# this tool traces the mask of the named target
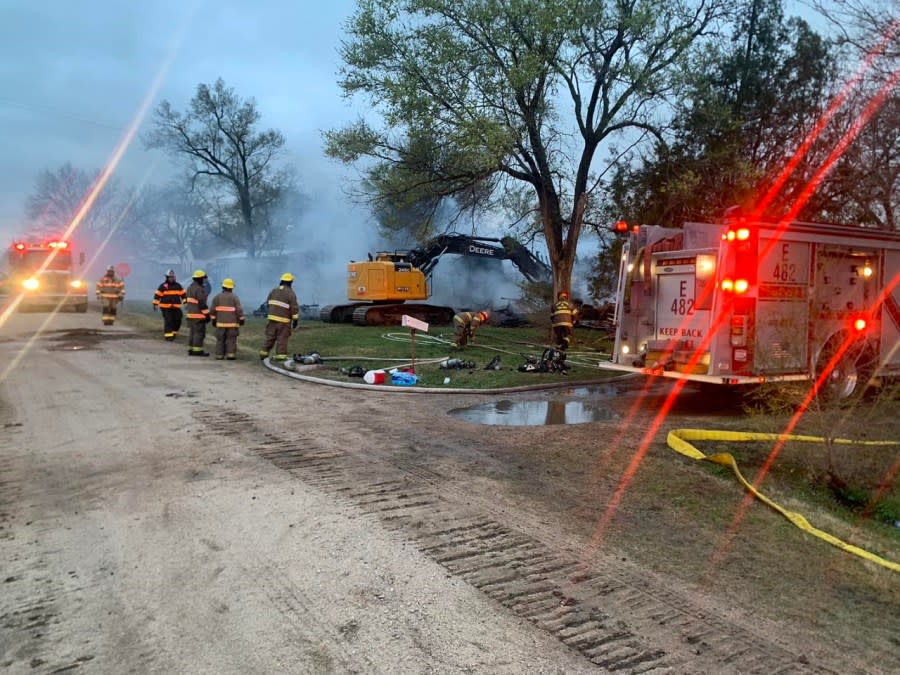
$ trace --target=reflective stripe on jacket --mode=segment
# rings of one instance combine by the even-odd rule
[[[237,328],[240,322],[244,317],[243,311],[238,296],[229,290],[224,290],[213,298],[209,312],[211,319],[217,328]]]
[[[299,308],[297,298],[292,288],[285,286],[279,286],[271,291],[267,298],[268,320],[283,323],[288,323],[299,318]]]
[[[187,289],[185,301],[186,303],[186,315],[188,319],[205,319],[209,313],[207,303],[207,294],[202,284],[194,280]]]
[[[467,329],[472,330],[480,326],[481,320],[480,313],[468,312],[462,312],[454,315],[453,319],[456,329]]]
[[[154,295],[153,304],[163,309],[179,308],[184,301],[185,296],[185,292],[180,283],[166,281],[159,286]]]
[[[125,294],[124,287],[124,282],[120,279],[116,277],[104,276],[96,285],[96,296],[102,299],[117,300],[123,299]]]
[[[574,323],[574,309],[572,304],[566,300],[559,300],[554,304],[551,322],[553,327],[562,326],[573,327]]]

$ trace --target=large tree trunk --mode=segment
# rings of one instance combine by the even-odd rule
[[[550,209],[542,203],[541,210],[543,217],[544,230],[553,274],[553,297],[555,301],[560,291],[566,291],[571,298],[572,277],[578,240],[581,231],[586,197],[583,193],[577,201],[571,217],[571,224],[567,227],[558,208],[552,208],[557,205],[555,193],[550,198]]]

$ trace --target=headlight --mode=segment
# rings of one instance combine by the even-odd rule
[[[37,279],[33,278],[29,278],[23,281],[23,287],[27,290],[35,290],[39,288],[39,283]]]
[[[84,283],[80,280],[71,280],[70,285],[71,287],[76,289],[80,289]]]

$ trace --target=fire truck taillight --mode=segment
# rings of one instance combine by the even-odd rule
[[[736,279],[734,282],[734,292],[737,294],[742,294],[747,292],[750,285],[748,280],[744,279]]]
[[[729,278],[723,278],[720,283],[720,287],[723,292],[730,293],[734,291],[734,280]]]
[[[14,244],[14,249],[18,251],[24,251],[26,247],[26,246],[23,242],[18,242]]]

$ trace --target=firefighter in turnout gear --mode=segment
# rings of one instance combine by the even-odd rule
[[[563,350],[567,349],[571,345],[577,313],[566,291],[559,291],[557,300],[553,306],[551,321],[553,339],[557,348]]]
[[[237,351],[237,340],[239,333],[239,326],[244,325],[245,320],[243,310],[239,298],[234,292],[234,280],[227,278],[222,281],[222,291],[215,296],[210,304],[210,318],[216,330],[216,344],[215,359],[235,360]]]
[[[193,356],[209,356],[209,353],[205,351],[203,346],[206,333],[206,325],[210,320],[207,302],[207,293],[203,285],[206,275],[204,271],[197,269],[192,276],[192,281],[186,292],[185,306],[187,311],[187,319],[190,331],[189,336],[189,346],[188,355]]]
[[[291,273],[286,273],[281,276],[279,286],[273,289],[268,295],[266,302],[268,314],[268,320],[265,330],[265,338],[262,348],[259,353],[260,358],[264,359],[268,357],[273,346],[275,347],[274,361],[287,361],[288,341],[293,328],[297,328],[299,317],[299,308],[298,301],[292,286],[294,278]]]
[[[125,297],[124,281],[116,276],[114,266],[110,265],[107,269],[105,274],[96,285],[96,296],[101,301],[102,321],[103,325],[113,325],[117,314],[117,306]]]
[[[474,343],[475,330],[488,320],[490,314],[486,311],[479,312],[463,312],[455,314],[453,318],[454,330],[454,340],[456,348],[463,348],[470,342]]]
[[[185,299],[185,292],[181,284],[177,282],[174,270],[170,269],[166,272],[166,277],[164,281],[155,292],[153,302],[154,312],[158,308],[162,314],[164,326],[164,338],[168,341],[174,340],[181,326],[183,315],[181,307]]]

